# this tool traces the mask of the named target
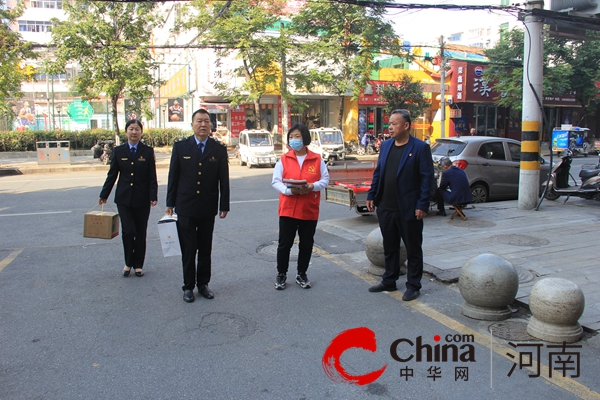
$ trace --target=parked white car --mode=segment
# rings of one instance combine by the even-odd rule
[[[342,132],[336,128],[325,128],[321,127],[321,128],[310,129],[311,139],[311,143],[308,148],[312,151],[320,155],[324,161],[330,164],[337,160],[342,160],[346,157],[346,152],[344,144],[344,140]]]
[[[274,167],[277,161],[277,158],[274,151],[273,139],[270,133],[266,130],[254,129],[244,130],[240,132],[238,148],[238,157],[242,166],[246,164],[250,168],[261,165],[267,165]]]

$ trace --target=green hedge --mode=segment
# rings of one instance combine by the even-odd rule
[[[81,131],[45,131],[27,130],[22,132],[14,131],[0,131],[0,151],[36,151],[35,142],[40,141],[69,140],[72,149],[82,150],[89,150],[95,145],[98,140],[111,139],[114,137],[114,131],[105,129],[90,129]],[[167,147],[172,145],[175,140],[185,137],[190,136],[191,132],[171,128],[167,129],[149,128],[143,132],[143,141],[147,144],[154,147]],[[122,142],[126,141],[126,137],[122,131],[120,137]]]

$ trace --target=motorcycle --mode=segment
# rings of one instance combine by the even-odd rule
[[[114,147],[114,140],[100,140],[92,147],[93,157],[95,159],[97,158],[101,162],[106,165],[110,163]]]
[[[582,166],[579,176],[581,180],[580,187],[570,173],[573,152],[567,150],[564,151],[560,161],[553,167],[550,179],[544,193],[545,198],[549,200],[555,200],[562,196],[567,196],[565,202],[572,196],[593,200],[600,200],[600,159],[598,164],[594,165],[587,164]],[[569,176],[574,182],[576,186],[569,186]]]

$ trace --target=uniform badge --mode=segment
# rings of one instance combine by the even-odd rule
[[[308,173],[310,173],[314,174],[315,172],[315,167],[312,165],[308,167]]]

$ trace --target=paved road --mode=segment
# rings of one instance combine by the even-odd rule
[[[448,282],[464,260],[488,250],[504,256],[524,271],[531,260],[551,261],[559,254],[571,257],[573,262],[562,262],[570,274],[595,275],[580,264],[593,258],[593,238],[589,233],[598,218],[597,204],[570,199],[568,204],[544,202],[540,212],[516,210],[516,202],[490,203],[467,211],[468,221],[429,216],[425,221],[425,251],[431,274],[418,301],[405,303],[400,300],[401,293],[373,294],[365,290],[377,280],[366,272],[368,263],[364,254],[364,237],[376,227],[375,217],[361,217],[339,205],[323,203],[316,240],[317,248],[308,273],[314,288],[303,291],[293,283],[283,292],[273,290],[277,233],[276,194],[269,186],[271,170],[231,167],[232,211],[225,220],[217,221],[214,246],[215,269],[211,287],[217,295],[213,301],[201,299],[191,304],[182,302],[180,259],[161,257],[155,225],[163,211],[167,168],[159,170],[159,205],[151,212],[147,272],[143,278],[121,278],[121,244],[118,238],[108,241],[81,238],[81,217],[95,202],[106,171],[60,174],[44,174],[0,177],[0,225],[3,233],[0,249],[0,399],[57,398],[320,398],[351,399],[376,398],[561,398],[599,398],[600,383],[595,372],[600,355],[600,340],[588,333],[581,344],[581,377],[560,379],[549,377],[549,348],[542,342],[540,377],[533,380],[526,375],[535,373],[519,367],[508,377],[513,361],[506,353],[514,350],[505,338],[489,336],[490,322],[470,320],[459,313],[462,299],[454,284],[443,284],[436,277]],[[377,336],[377,350],[372,353],[357,349],[346,350],[341,361],[348,374],[358,375],[387,366],[383,376],[365,387],[330,381],[320,362],[328,345],[341,331],[365,326]],[[446,342],[447,335],[473,340],[474,362],[398,362],[391,357],[390,348],[395,340],[405,338],[434,346],[436,333]],[[519,333],[529,314],[516,308],[511,333]],[[572,251],[563,247],[569,236],[582,227],[589,232],[575,237]],[[456,367],[468,366],[469,378],[455,380]],[[506,235],[528,235],[508,244],[497,238]],[[439,367],[442,378],[432,378],[431,367]],[[405,344],[399,356],[408,357],[412,348]],[[544,273],[558,276],[561,272],[546,266]],[[532,339],[521,336],[518,343],[533,345]],[[400,376],[411,369],[414,377]],[[520,287],[523,292],[533,280]]]

